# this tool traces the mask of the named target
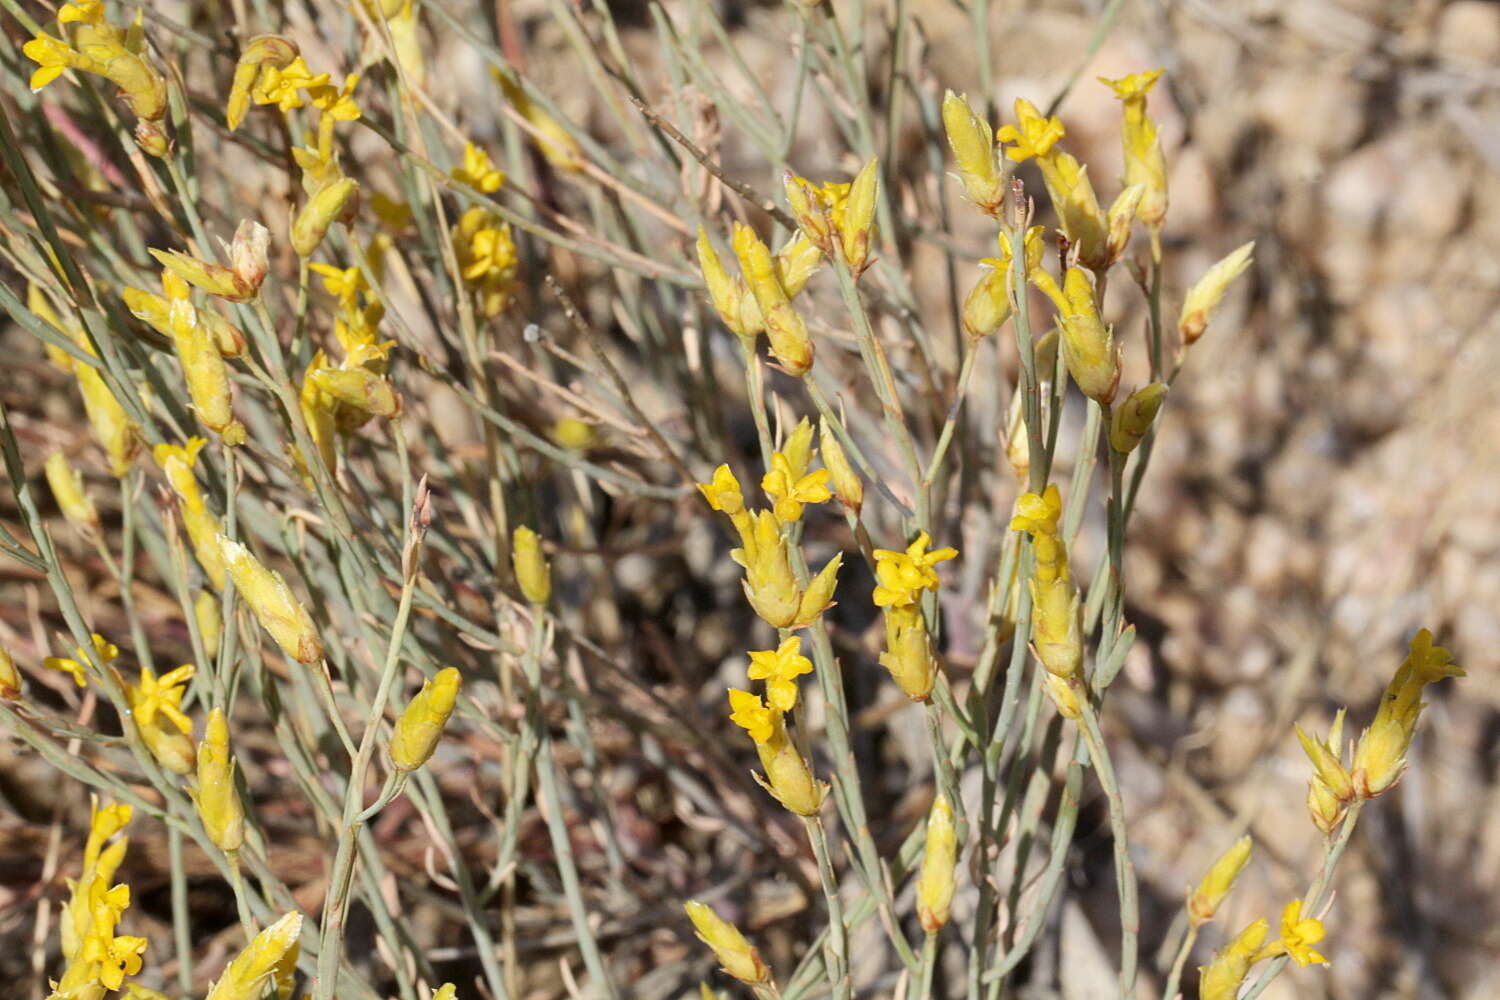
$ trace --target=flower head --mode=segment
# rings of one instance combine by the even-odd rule
[[[1014,106],[1018,123],[1004,125],[996,134],[996,139],[1001,143],[1013,143],[1014,147],[1005,151],[1011,161],[1021,162],[1034,157],[1044,157],[1051,153],[1053,146],[1067,133],[1058,117],[1045,117],[1029,100],[1017,99]]]
[[[1319,919],[1302,917],[1303,900],[1293,900],[1287,904],[1282,913],[1280,944],[1287,954],[1300,966],[1304,967],[1311,964],[1327,964],[1329,960],[1311,947],[1325,937],[1326,929]]]
[[[805,505],[825,502],[834,496],[828,486],[830,475],[828,469],[821,469],[798,476],[786,454],[781,451],[772,454],[772,466],[762,479],[761,487],[773,501],[773,511],[778,521],[788,523],[800,520]]]
[[[504,172],[495,167],[488,153],[471,142],[466,142],[463,154],[462,164],[450,173],[453,178],[484,193],[492,193],[500,189],[505,180]]]
[[[934,565],[954,558],[959,554],[955,548],[947,547],[930,552],[926,551],[932,540],[924,530],[903,552],[880,549],[875,551],[877,585],[874,592],[874,602],[878,607],[901,606],[914,603],[922,589],[936,591],[939,583]]]
[[[281,67],[272,63],[263,65],[260,75],[252,91],[252,96],[256,104],[264,105],[273,104],[283,113],[305,106],[301,91],[327,86],[330,79],[329,73],[313,74],[300,54]]]
[[[739,689],[730,689],[728,694],[731,710],[731,721],[746,731],[758,746],[771,741],[780,724],[780,713],[768,708],[759,696]]]
[[[87,667],[88,657],[81,647],[74,650],[73,656],[69,658],[49,657],[43,660],[44,667],[69,673],[78,687],[85,687],[87,683]],[[119,648],[96,633],[92,633],[92,640],[98,660],[103,664],[112,663],[119,655]]]
[[[776,650],[749,651],[750,665],[747,676],[752,680],[765,680],[767,684],[767,699],[771,708],[783,712],[791,710],[797,703],[798,689],[795,677],[812,672],[812,662],[801,654],[801,639],[795,635],[782,641]]]

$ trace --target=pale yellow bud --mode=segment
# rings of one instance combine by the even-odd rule
[[[217,595],[207,590],[200,590],[194,600],[193,610],[206,656],[211,660],[217,657],[221,635],[221,611],[220,600]]]
[[[309,376],[316,386],[337,402],[362,413],[389,419],[399,415],[402,407],[401,398],[397,393],[391,380],[362,367],[346,368],[323,368],[315,369]]]
[[[1230,284],[1250,266],[1254,245],[1253,241],[1244,244],[1213,265],[1191,288],[1184,301],[1179,321],[1179,332],[1184,345],[1190,345],[1202,336],[1213,314],[1220,306]]]
[[[146,323],[168,338],[173,336],[170,318],[170,303],[167,299],[144,290],[126,286],[121,292],[121,296],[132,315]],[[227,320],[211,309],[199,309],[197,315],[198,322],[208,330],[222,356],[226,358],[235,357],[243,352],[246,342],[243,334]]]
[[[232,389],[228,369],[213,339],[197,318],[197,310],[185,299],[176,299],[171,304],[170,316],[174,343],[194,407],[201,421],[219,434],[227,445],[243,444],[246,436],[244,427],[234,418]]]
[[[549,601],[551,590],[550,566],[542,553],[540,539],[536,532],[525,526],[519,526],[513,531],[512,548],[512,561],[513,571],[524,596],[532,605],[543,606]]]
[[[969,106],[966,95],[956,95],[950,90],[945,93],[942,110],[945,129],[967,197],[986,214],[995,215],[1004,201],[1005,193],[1004,177],[998,168],[995,143],[991,126]]]
[[[979,279],[966,297],[962,306],[961,317],[964,329],[968,336],[978,339],[996,333],[1012,313],[1007,286],[1008,272],[998,268],[989,268],[982,273]]]
[[[913,701],[927,701],[935,681],[937,666],[925,620],[917,602],[885,608],[886,651],[879,656],[879,663],[889,671],[899,688]]]
[[[242,846],[244,838],[244,813],[234,782],[235,761],[230,752],[226,717],[222,708],[215,708],[209,714],[203,739],[198,748],[197,761],[198,786],[195,795],[198,812],[210,840],[223,851],[236,851]]]
[[[731,550],[731,557],[746,569],[744,588],[751,607],[769,624],[777,628],[791,627],[799,613],[803,595],[789,561],[787,545],[775,516],[771,511],[763,510],[755,513],[742,537],[745,543],[742,548]]]
[[[357,204],[359,185],[352,179],[342,177],[324,186],[313,195],[297,214],[292,224],[290,238],[294,250],[302,258],[310,257],[318,249],[326,235],[328,228]]]
[[[798,423],[787,437],[780,450],[787,463],[789,476],[793,481],[800,480],[807,475],[812,459],[812,450],[813,428],[805,416]]]
[[[423,766],[435,750],[446,724],[454,709],[461,684],[461,675],[457,669],[448,667],[439,671],[411,700],[396,724],[390,747],[391,761],[399,771],[413,771]]]
[[[875,227],[874,221],[878,200],[879,183],[878,160],[872,157],[851,182],[847,201],[842,212],[837,219],[840,245],[843,256],[852,273],[857,277],[869,266]]]
[[[856,514],[860,513],[864,497],[863,481],[850,462],[835,433],[831,431],[826,421],[820,421],[819,438],[824,465],[829,471],[831,484],[835,495],[844,506]]]
[[[69,522],[81,531],[88,533],[96,531],[99,525],[98,515],[94,505],[84,488],[81,475],[69,462],[63,451],[52,451],[45,462],[45,475],[59,508]]]
[[[948,922],[955,886],[957,834],[952,807],[946,796],[940,793],[934,801],[929,813],[923,860],[917,887],[917,904],[919,919],[923,927],[929,934],[937,932]]]
[[[1199,996],[1201,1000],[1234,1000],[1238,996],[1240,987],[1251,966],[1260,953],[1269,929],[1267,921],[1263,917],[1248,926],[1217,954],[1208,966],[1200,967],[1201,974]]]
[[[823,252],[799,230],[776,255],[774,262],[779,280],[788,296],[795,298],[805,286],[822,262]]]
[[[1107,214],[1107,226],[1106,257],[1111,264],[1122,257],[1128,245],[1133,222],[1146,191],[1146,186],[1137,184],[1124,189],[1112,204]]]
[[[1310,817],[1316,828],[1326,836],[1330,836],[1342,820],[1346,810],[1346,805],[1338,799],[1322,781],[1315,777],[1309,781],[1307,804]]]
[[[129,471],[140,444],[138,428],[129,418],[123,406],[115,397],[98,369],[80,361],[72,365],[84,400],[85,411],[93,430],[108,458],[111,474],[123,478]]]
[[[1061,677],[1049,671],[1044,671],[1042,678],[1044,690],[1062,717],[1075,721],[1081,719],[1081,707],[1078,700],[1078,696],[1070,680]]]
[[[797,615],[791,627],[796,628],[809,627],[832,603],[832,596],[837,584],[837,576],[842,560],[842,552],[835,555],[809,583],[799,603]]]
[[[730,276],[709,239],[704,229],[700,224],[696,244],[700,267],[713,307],[727,327],[738,336],[748,336],[740,319],[740,300],[746,290]]]
[[[432,996],[431,1000],[457,1000],[456,986],[451,983],[445,983],[435,990]]]
[[[1070,579],[1059,577],[1043,583],[1034,577],[1030,582],[1034,617],[1032,646],[1047,672],[1065,680],[1076,675],[1082,663],[1082,641],[1080,625],[1080,599],[1077,589]]]
[[[694,900],[684,904],[685,911],[693,924],[699,939],[710,948],[727,974],[749,985],[763,985],[771,981],[770,970],[761,959],[757,949],[750,945],[736,927],[723,919],[709,906]]]
[[[1112,410],[1109,434],[1111,447],[1122,454],[1130,452],[1140,444],[1154,421],[1167,392],[1166,383],[1153,382],[1131,393],[1123,402]]]
[[[273,980],[286,954],[297,947],[303,920],[300,912],[292,911],[259,933],[243,951],[232,961],[209,992],[205,1000],[259,1000],[266,985]]]
[[[242,220],[236,230],[230,248],[231,268],[245,284],[258,291],[268,271],[268,250],[270,235],[265,226],[250,220]]]
[[[789,374],[800,376],[809,370],[813,362],[813,349],[804,320],[794,307],[777,277],[774,264],[768,248],[747,225],[735,224],[733,242],[745,279],[761,313],[772,352],[776,359]]]
[[[758,781],[789,811],[801,816],[815,816],[820,809],[827,792],[827,786],[814,777],[806,761],[793,744],[782,723],[778,719],[776,733],[771,739],[757,745],[757,752],[766,776],[763,781],[756,775]]]
[[[1251,838],[1247,836],[1241,838],[1215,861],[1188,899],[1187,906],[1190,917],[1194,924],[1200,926],[1212,920],[1218,909],[1232,889],[1237,878],[1249,862],[1252,850]]]
[[[303,663],[314,663],[322,657],[323,649],[317,630],[307,610],[295,597],[281,574],[262,565],[242,544],[219,534],[218,542],[229,572],[238,590],[261,624],[287,655]]]
[[[232,268],[206,262],[179,251],[168,251],[152,248],[147,251],[168,271],[189,284],[213,295],[233,301],[247,301],[255,296],[258,286],[252,286]]]

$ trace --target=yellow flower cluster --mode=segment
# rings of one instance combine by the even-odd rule
[[[876,234],[875,217],[879,190],[878,161],[872,157],[851,182],[826,182],[819,186],[788,171],[785,176],[784,189],[789,207],[803,234],[826,256],[841,258],[857,278],[871,263],[870,254]]]
[[[1327,959],[1311,947],[1327,935],[1321,920],[1302,916],[1303,900],[1293,900],[1283,909],[1280,927],[1281,936],[1269,944],[1264,942],[1270,931],[1265,917],[1248,924],[1207,966],[1200,967],[1200,1000],[1235,1000],[1242,984],[1251,967],[1259,962],[1285,954],[1302,967],[1312,964],[1327,964]]]
[[[812,363],[812,348],[805,325],[791,303],[803,289],[823,259],[823,253],[805,233],[798,231],[775,256],[748,226],[735,225],[732,242],[744,277],[731,277],[701,225],[696,243],[700,267],[713,306],[726,326],[749,347],[763,331],[767,333],[773,355],[784,369],[796,375],[807,371]],[[769,307],[769,321],[762,303]]]
[[[772,469],[765,475],[761,487],[774,504],[771,510],[750,511],[745,505],[740,484],[726,464],[717,468],[711,481],[698,487],[713,508],[728,515],[741,539],[741,547],[731,551],[732,558],[746,570],[744,585],[749,602],[764,621],[776,628],[806,628],[829,606],[842,556],[836,554],[804,589],[791,565],[788,528],[801,519],[806,504],[824,502],[834,495],[827,487],[828,470],[808,471],[813,455],[811,426],[804,418],[789,437],[782,450],[772,455]]]
[[[451,171],[451,176],[456,180],[486,194],[493,193],[501,188],[505,180],[504,172],[495,167],[488,153],[471,142],[466,142],[461,165]]]
[[[120,679],[134,721],[147,748],[158,763],[167,770],[179,775],[186,775],[193,772],[196,760],[194,747],[191,738],[192,722],[181,709],[186,684],[197,672],[193,664],[185,664],[167,672],[158,678],[149,667],[142,667],[138,682],[133,684]]]
[[[43,667],[67,673],[72,677],[76,685],[81,688],[87,686],[88,656],[82,648],[74,649],[73,656],[65,658],[48,657],[43,660]],[[92,633],[91,638],[98,661],[103,665],[107,665],[117,659],[120,652],[118,647],[97,633]]]
[[[453,244],[461,276],[474,293],[482,315],[489,318],[497,317],[509,305],[516,283],[519,262],[510,227],[491,211],[479,206],[471,206],[460,218],[453,230]]]
[[[125,977],[139,973],[148,942],[144,937],[118,936],[115,932],[131,897],[128,884],[109,885],[124,858],[129,838],[115,836],[130,822],[132,811],[128,805],[118,803],[100,808],[96,799],[91,806],[90,832],[85,846],[83,869],[78,879],[68,879],[69,898],[63,909],[60,927],[62,954],[67,964],[60,979],[52,982],[49,1000],[101,1000],[107,992],[122,989]]]
[[[1077,687],[1082,681],[1080,673],[1083,655],[1080,619],[1080,598],[1076,583],[1071,577],[1066,546],[1059,527],[1063,507],[1057,484],[1050,484],[1042,494],[1028,493],[1019,498],[1010,529],[1028,532],[1032,541],[1032,572],[1028,582],[1033,604],[1032,642],[1035,653],[1045,669],[1044,685],[1060,714],[1076,720],[1080,713]]]
[[[121,94],[138,118],[134,139],[147,154],[165,157],[170,147],[162,125],[167,113],[167,88],[163,75],[144,57],[143,11],[126,32],[107,21],[102,0],[80,0],[62,5],[57,12],[61,38],[40,32],[23,46],[23,53],[39,66],[29,81],[32,91],[40,90],[70,68],[104,77],[120,88]]]
[[[939,581],[934,566],[957,557],[957,550],[947,547],[928,552],[930,538],[924,530],[904,551],[878,549],[873,551],[877,584],[873,593],[873,602],[884,611],[886,649],[879,660],[906,695],[914,700],[926,701],[936,680],[938,665],[920,598],[923,591],[937,592]]]
[[[1309,784],[1308,809],[1314,823],[1327,836],[1341,823],[1350,801],[1375,797],[1396,783],[1405,769],[1406,757],[1423,704],[1421,697],[1425,686],[1448,677],[1466,676],[1447,649],[1433,645],[1430,631],[1422,628],[1411,641],[1409,653],[1386,688],[1374,720],[1357,742],[1350,765],[1345,766],[1342,733],[1345,712],[1339,711],[1327,738],[1319,740],[1296,726],[1297,736],[1315,771]]]
[[[322,276],[325,289],[339,301],[333,329],[345,357],[335,365],[323,350],[316,351],[305,372],[298,398],[309,434],[327,470],[335,469],[337,437],[352,432],[375,417],[390,419],[401,414],[402,400],[388,374],[389,353],[395,342],[380,339],[377,328],[384,316],[384,305],[374,296],[361,268],[356,265],[345,268],[314,262],[308,268]],[[379,268],[387,238],[378,236],[367,250],[366,257],[379,280]]]

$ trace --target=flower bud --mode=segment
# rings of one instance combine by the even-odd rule
[[[323,656],[323,649],[317,630],[307,610],[296,598],[280,573],[266,568],[241,544],[221,534],[217,538],[225,563],[237,589],[260,623],[288,656],[302,663],[315,663]]]
[[[964,300],[961,315],[964,330],[969,337],[977,339],[996,333],[1012,313],[1008,291],[1008,271],[998,268],[989,268],[982,273],[979,279]]]
[[[879,185],[878,160],[872,157],[851,182],[847,199],[842,212],[837,218],[840,245],[845,261],[856,278],[864,272],[870,263],[870,252],[874,237]]]
[[[1082,642],[1079,621],[1080,597],[1072,581],[1066,578],[1056,578],[1044,583],[1034,577],[1030,582],[1034,609],[1032,644],[1038,658],[1049,673],[1063,679],[1075,677],[1082,663]]]
[[[756,780],[764,787],[789,811],[802,816],[814,816],[820,810],[828,787],[814,777],[806,761],[795,747],[778,718],[776,735],[772,739],[757,745],[757,750],[765,775],[763,780],[756,774]]]
[[[774,261],[778,278],[788,296],[794,298],[804,289],[809,279],[822,262],[823,252],[803,233],[798,231],[777,254]],[[742,288],[741,295],[746,294]]]
[[[819,439],[824,465],[829,471],[834,494],[845,507],[857,515],[863,506],[864,488],[862,480],[851,464],[836,434],[831,431],[826,421],[819,421]]]
[[[344,368],[319,367],[310,373],[309,379],[322,391],[338,403],[364,414],[390,419],[400,415],[402,402],[391,380],[362,367]]]
[[[217,659],[221,634],[221,609],[219,596],[207,590],[200,590],[194,600],[193,610],[206,656],[210,659]]]
[[[1300,743],[1313,765],[1317,780],[1322,782],[1337,800],[1344,802],[1351,801],[1356,793],[1349,773],[1341,762],[1342,750],[1336,743],[1338,736],[1332,736],[1328,742],[1322,742],[1308,735],[1299,725],[1294,726]],[[1341,731],[1343,712],[1341,708],[1334,726],[1335,734]]]
[[[743,337],[749,335],[740,321],[740,301],[745,292],[743,286],[729,275],[703,228],[700,224],[696,245],[701,271],[713,307],[727,327],[738,336]]]
[[[208,293],[235,302],[247,301],[254,297],[258,286],[251,286],[232,268],[206,262],[179,251],[168,251],[151,248],[147,251],[169,272],[187,283]]]
[[[226,717],[222,708],[215,708],[209,714],[203,739],[198,747],[197,764],[198,785],[195,796],[198,812],[211,842],[225,852],[237,851],[244,841],[244,813],[234,782],[235,761],[230,752]],[[215,990],[209,997],[218,996]]]
[[[76,528],[85,533],[97,531],[99,524],[97,510],[84,488],[80,474],[69,462],[65,454],[59,450],[49,454],[45,464],[45,476],[56,501],[65,518]]]
[[[822,195],[812,183],[788,170],[784,175],[784,190],[791,213],[796,220],[801,231],[820,252],[832,255],[834,251],[832,236],[834,229],[828,205]]]
[[[946,796],[940,793],[934,801],[929,813],[924,854],[917,887],[917,910],[922,927],[930,934],[939,931],[948,921],[955,887],[957,836],[952,807]]]
[[[1206,966],[1200,967],[1200,1000],[1235,1000],[1245,977],[1257,957],[1268,934],[1268,922],[1262,917],[1245,928]]]
[[[1078,695],[1069,679],[1065,679],[1049,671],[1044,671],[1042,678],[1044,690],[1061,716],[1070,720],[1077,721],[1081,718],[1081,707],[1078,700]]]
[[[257,291],[263,282],[269,267],[268,257],[269,233],[265,226],[250,220],[241,220],[229,249],[232,269],[244,283]]]
[[[171,338],[170,303],[167,299],[144,290],[126,286],[121,292],[121,296],[131,314],[151,326],[164,336]],[[211,309],[199,309],[196,318],[209,332],[221,355],[226,358],[236,357],[243,353],[246,342],[243,334],[227,320]]]
[[[1111,265],[1122,257],[1128,245],[1133,222],[1143,197],[1146,192],[1144,185],[1137,184],[1125,188],[1111,205],[1107,215],[1106,258]]]
[[[214,341],[204,326],[198,322],[196,310],[187,299],[176,299],[171,302],[170,317],[174,343],[194,407],[203,423],[219,434],[226,445],[241,445],[246,439],[245,429],[235,418],[233,412],[233,397],[228,368]]]
[[[755,513],[742,535],[743,547],[731,551],[731,557],[746,569],[744,587],[749,603],[761,618],[776,628],[791,627],[801,608],[803,594],[790,564],[786,541],[772,511],[762,510]]]
[[[800,600],[796,617],[790,627],[797,628],[810,627],[823,612],[832,605],[832,596],[837,584],[837,576],[842,560],[842,553],[837,553],[809,583]]]
[[[354,204],[358,194],[359,186],[355,181],[346,177],[341,177],[322,188],[314,194],[296,215],[291,228],[291,243],[296,253],[303,258],[310,257],[318,249],[326,235],[328,228]]]
[[[811,368],[813,361],[813,347],[804,321],[778,280],[769,250],[748,225],[736,224],[733,238],[734,248],[750,291],[761,313],[772,353],[784,370],[799,377]]]
[[[85,412],[96,437],[107,454],[111,475],[123,478],[129,471],[140,446],[139,428],[129,417],[122,404],[118,401],[98,368],[78,360],[72,365],[84,402]]]
[[[1254,244],[1253,240],[1244,244],[1213,265],[1191,288],[1184,301],[1179,321],[1179,333],[1184,345],[1190,345],[1202,336],[1214,312],[1218,309],[1230,284],[1250,266]]]
[[[513,531],[512,548],[512,561],[513,571],[524,596],[532,605],[541,606],[547,604],[551,590],[550,566],[541,550],[540,537],[527,526],[519,526]]]
[[[1083,393],[1103,405],[1113,400],[1120,376],[1120,358],[1110,330],[1100,318],[1092,284],[1082,268],[1069,267],[1061,289],[1050,275],[1042,271],[1033,277],[1033,283],[1052,299],[1059,312],[1063,358],[1070,374]]]
[[[879,656],[879,661],[890,673],[899,688],[913,701],[927,701],[934,684],[937,667],[925,621],[919,603],[913,602],[909,604],[887,607],[885,611],[886,641],[887,651]]]
[[[447,722],[453,711],[461,684],[461,675],[457,669],[448,667],[439,671],[433,679],[425,682],[419,693],[412,698],[396,724],[390,747],[391,761],[398,771],[411,772],[423,766],[435,750]]]
[[[1315,778],[1310,780],[1306,804],[1312,821],[1316,828],[1326,836],[1330,836],[1342,820],[1346,810],[1346,804],[1340,801],[1321,780]]]
[[[724,920],[710,906],[694,900],[686,903],[684,908],[696,931],[697,937],[712,950],[726,974],[754,987],[771,982],[770,971],[761,958],[757,949],[750,945],[736,927]]]
[[[1236,880],[1248,863],[1251,855],[1252,843],[1249,835],[1241,838],[1215,861],[1188,899],[1187,906],[1190,918],[1197,927],[1212,920],[1221,904],[1231,891]]]
[[[807,475],[813,456],[812,451],[813,429],[807,418],[803,417],[788,436],[779,451],[786,463],[788,474],[793,481],[801,480]]]
[[[995,216],[1005,199],[1005,183],[997,165],[996,150],[991,125],[969,107],[966,95],[956,95],[950,90],[945,93],[942,108],[942,115],[947,136],[967,198],[988,215]]]
[[[297,948],[303,920],[300,912],[292,911],[256,935],[249,945],[234,958],[216,983],[211,988],[205,1000],[259,1000],[267,983],[273,981],[286,955]]]
[[[230,131],[237,130],[250,106],[251,91],[263,65],[268,64],[279,68],[287,66],[299,55],[298,47],[291,40],[275,35],[259,35],[250,39],[237,63],[226,108],[226,122]]]
[[[142,118],[137,120],[132,133],[137,146],[148,155],[158,158],[164,158],[171,152],[172,144],[160,122]]]
[[[1119,406],[1112,409],[1109,436],[1111,447],[1122,454],[1128,454],[1140,444],[1153,422],[1167,392],[1166,383],[1154,382],[1132,392]]]

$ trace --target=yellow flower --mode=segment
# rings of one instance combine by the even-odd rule
[[[285,956],[297,948],[303,920],[300,912],[292,911],[261,931],[244,950],[231,961],[220,978],[211,987],[205,1000],[259,1000],[267,983],[282,969]]]
[[[82,648],[76,648],[72,658],[47,657],[43,662],[44,667],[69,673],[78,687],[85,687],[87,683],[87,656]],[[109,664],[119,657],[119,648],[95,632],[91,636],[97,657],[102,664]]]
[[[1311,946],[1325,938],[1326,930],[1321,922],[1314,918],[1302,918],[1303,900],[1293,900],[1284,907],[1281,919],[1281,938],[1272,948],[1279,946],[1301,967],[1313,964],[1328,964],[1328,960]]]
[[[1346,802],[1352,799],[1355,793],[1351,776],[1342,763],[1343,750],[1340,746],[1344,709],[1337,714],[1329,738],[1325,741],[1320,741],[1308,735],[1299,724],[1294,727],[1300,743],[1313,765],[1317,780],[1340,802]]]
[[[313,75],[300,54],[281,67],[272,63],[263,65],[260,75],[252,91],[252,97],[257,105],[275,104],[283,114],[305,105],[300,91],[327,85],[331,76],[327,73]]]
[[[1063,507],[1059,487],[1053,483],[1048,485],[1042,494],[1030,492],[1022,495],[1017,501],[1017,512],[1010,522],[1010,530],[1026,531],[1031,534],[1056,534]]]
[[[467,210],[454,228],[453,236],[454,248],[461,274],[481,298],[482,310],[487,317],[498,315],[508,304],[516,279],[518,259],[510,228],[491,212],[477,205]]]
[[[1018,124],[1002,126],[995,138],[1002,144],[1013,143],[1014,147],[1006,150],[1007,157],[1018,163],[1031,158],[1048,156],[1055,144],[1067,133],[1058,117],[1045,118],[1029,100],[1017,99],[1014,105]]]
[[[494,166],[488,153],[471,142],[465,142],[462,165],[454,169],[451,174],[454,179],[470,186],[483,193],[492,193],[500,189],[505,179],[505,173]]]
[[[59,8],[57,18],[60,24],[79,22],[96,25],[104,23],[105,14],[102,0],[80,0],[76,3],[65,3]]]
[[[130,888],[123,884],[108,888],[104,879],[96,876],[89,890],[91,921],[78,955],[78,961],[98,963],[94,975],[98,983],[108,990],[120,990],[125,976],[139,973],[143,963],[141,957],[147,946],[147,940],[141,937],[115,936],[114,931],[121,915],[130,903]]]
[[[283,69],[300,54],[296,44],[289,39],[274,35],[260,35],[250,39],[237,63],[226,105],[226,123],[231,131],[236,130],[247,112],[251,101],[251,92],[261,74],[263,64]]]
[[[728,696],[731,708],[731,721],[746,731],[757,745],[770,742],[780,723],[779,714],[765,705],[760,696],[738,689],[729,689]]]
[[[195,760],[194,748],[191,739],[192,723],[179,707],[185,693],[184,686],[194,675],[196,666],[188,664],[167,672],[158,679],[150,668],[142,667],[138,684],[123,684],[131,713],[145,743],[155,759],[163,766],[174,773],[186,775],[192,772]]]
[[[1189,897],[1187,907],[1191,918],[1195,925],[1201,925],[1212,920],[1219,907],[1232,889],[1236,880],[1250,860],[1252,845],[1251,838],[1246,836],[1241,838],[1214,862],[1199,884]]]
[[[1228,945],[1216,955],[1209,965],[1200,968],[1200,1000],[1236,1000],[1241,985],[1251,966],[1261,958],[1262,947],[1269,930],[1267,920],[1261,918],[1247,926]]]
[[[801,654],[801,638],[792,636],[783,640],[776,650],[752,651],[748,654],[751,662],[748,672],[749,680],[766,680],[767,700],[771,708],[782,712],[789,711],[796,706],[798,695],[798,687],[795,677],[812,672],[811,660]]]
[[[1146,113],[1147,95],[1163,74],[1163,70],[1134,73],[1117,80],[1099,79],[1112,89],[1123,105],[1124,185],[1129,186],[1142,185],[1144,190],[1135,212],[1142,222],[1154,227],[1160,227],[1167,210],[1167,177],[1165,161],[1156,124]]]
[[[684,903],[684,909],[692,922],[700,940],[712,950],[726,973],[748,984],[761,985],[770,982],[770,971],[755,948],[749,944],[737,928],[723,919],[709,906],[695,900]]]
[[[435,750],[448,720],[453,711],[461,684],[461,675],[456,668],[448,667],[441,670],[430,680],[426,681],[401,714],[395,727],[390,746],[391,761],[398,771],[411,772],[423,766]]]
[[[710,482],[697,485],[712,509],[723,512],[732,517],[745,511],[741,486],[728,465],[723,463],[715,470]]]
[[[367,292],[369,288],[362,271],[358,265],[342,268],[317,262],[309,263],[310,270],[322,276],[325,289],[340,300],[341,307],[352,308],[361,293]]]
[[[38,64],[29,81],[29,87],[35,93],[53,81],[68,68],[92,68],[91,63],[61,40],[44,33],[23,44],[22,49],[27,58]]]
[[[937,564],[955,558],[959,552],[950,546],[927,553],[931,540],[924,530],[903,552],[881,549],[875,550],[877,586],[874,591],[874,602],[878,607],[901,606],[914,603],[921,589],[934,591],[938,590],[938,576],[933,567]]]
[[[1104,405],[1112,403],[1120,376],[1120,353],[1109,328],[1100,317],[1093,284],[1082,267],[1069,267],[1060,288],[1050,274],[1042,271],[1032,277],[1032,283],[1052,300],[1058,311],[1062,335],[1062,349],[1068,372],[1084,394]]]
[[[1355,789],[1360,796],[1367,798],[1380,794],[1398,780],[1406,765],[1406,757],[1423,704],[1421,699],[1424,686],[1447,677],[1465,676],[1465,672],[1453,662],[1447,649],[1433,646],[1431,633],[1424,628],[1413,638],[1408,655],[1387,687],[1374,720],[1361,736],[1353,757],[1352,770]]]
[[[353,98],[353,92],[361,78],[360,74],[355,73],[346,75],[342,88],[337,88],[326,82],[306,85],[309,99],[324,117],[332,121],[345,122],[357,120],[361,115],[361,110]],[[329,74],[319,75],[326,81]]]
[[[820,469],[797,478],[785,453],[779,452],[772,454],[772,467],[763,477],[761,485],[763,490],[773,501],[773,511],[777,519],[783,523],[791,523],[800,520],[805,504],[825,502],[833,496],[827,485],[830,475],[827,469]]]

